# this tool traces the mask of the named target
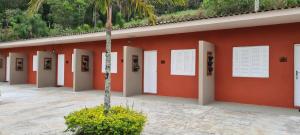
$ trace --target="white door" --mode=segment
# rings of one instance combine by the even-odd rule
[[[294,105],[298,107],[300,107],[300,43],[299,45],[295,45],[294,60],[295,67],[294,68],[295,72],[293,73],[295,73],[294,77],[295,83],[294,101]]]
[[[58,57],[58,69],[57,74],[58,72],[57,79],[57,85],[60,86],[64,86],[64,64],[65,58],[64,54],[59,54]]]
[[[33,55],[33,71],[37,71],[38,65],[37,55]]]
[[[76,71],[75,70],[75,63],[74,59],[75,59],[74,53],[72,53],[72,72]]]
[[[7,57],[6,60],[6,81],[8,81],[9,83],[10,79],[10,57]]]
[[[145,51],[144,54],[144,93],[148,93],[155,94],[157,93],[157,51]]]

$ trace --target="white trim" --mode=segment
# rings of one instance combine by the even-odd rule
[[[132,28],[128,29],[116,30],[112,31],[112,39],[118,39],[140,37],[151,36],[173,34],[194,32],[215,30],[248,27],[261,26],[279,24],[300,22],[300,8],[292,8],[290,9],[278,10],[262,12],[246,14],[224,17],[191,21],[167,24],[153,26]],[[79,35],[45,38],[28,40],[12,42],[8,42],[0,43],[0,48],[8,48],[30,46],[37,46],[44,45],[61,44],[72,43],[94,41],[98,41],[105,40],[105,32],[97,32],[99,33],[94,33]]]
[[[57,69],[57,85],[60,86],[64,86],[64,80],[65,80],[64,78],[65,74],[64,76],[65,72],[65,54],[58,54],[57,59],[58,66]]]
[[[9,82],[10,80],[10,67],[11,69],[10,64],[11,66],[10,58],[8,55],[6,58],[6,81]]]
[[[33,71],[37,71],[38,67],[38,64],[37,55],[33,55],[33,59],[32,57],[33,61],[32,65],[33,63],[32,67],[33,65]]]
[[[298,61],[296,47],[299,47],[300,45],[300,44],[294,44],[294,69],[293,73],[294,79],[294,106],[296,107],[300,107],[299,100],[300,102],[300,99],[297,99],[300,97],[297,95],[299,92],[299,90],[297,90],[299,86],[299,83],[297,86],[297,79],[296,75],[297,69],[297,59]]]
[[[73,52],[72,54],[72,59],[71,57],[72,67],[72,74],[75,70],[75,56]],[[74,51],[75,53],[75,48]]]

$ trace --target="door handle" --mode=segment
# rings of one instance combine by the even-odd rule
[[[296,78],[298,81],[298,73],[299,73],[297,69],[296,71]]]

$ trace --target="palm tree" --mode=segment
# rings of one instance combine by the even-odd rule
[[[164,3],[179,5],[185,5],[186,1],[187,0],[90,0],[93,5],[95,9],[100,10],[104,15],[105,13],[107,17],[106,20],[106,65],[105,72],[106,70],[105,77],[105,94],[104,103],[105,113],[106,115],[110,108],[111,84],[111,40],[112,22],[113,6],[117,6],[128,10],[125,11],[131,11],[140,15],[143,16],[147,17],[152,24],[155,24],[156,18],[154,7],[152,6],[150,2],[155,3],[153,2]],[[28,10],[29,14],[35,13],[38,11],[41,6],[46,0],[30,0]]]

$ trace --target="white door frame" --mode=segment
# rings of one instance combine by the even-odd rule
[[[64,72],[65,60],[65,55],[63,54],[58,54],[57,61],[57,65],[58,63],[57,68],[57,85],[60,86],[64,86],[64,76],[65,70]]]
[[[297,81],[298,79],[299,80],[300,80],[300,48],[300,44],[295,44],[294,47],[294,106],[296,107],[300,107],[300,82],[298,81],[298,84]],[[297,46],[299,49],[299,51],[297,51]],[[298,64],[299,66],[297,66],[297,60],[299,64]]]
[[[146,93],[153,94],[157,94],[157,50],[151,50],[149,51],[144,51],[144,68],[143,75],[144,73],[143,80],[143,92]],[[147,58],[146,53],[154,53],[154,55],[150,55],[151,56],[150,58],[151,60],[149,61],[150,63],[150,66],[148,65],[149,63],[146,62],[148,61]],[[150,74],[146,71],[148,70],[150,73]],[[151,58],[154,56],[154,59]],[[148,78],[148,79],[145,78],[149,77]],[[152,61],[153,60],[155,61]],[[149,75],[151,76],[148,76]]]
[[[10,80],[10,58],[8,55],[6,58],[6,81],[9,82]]]

